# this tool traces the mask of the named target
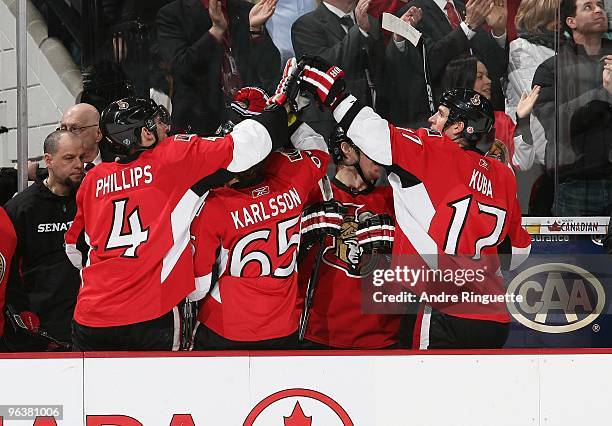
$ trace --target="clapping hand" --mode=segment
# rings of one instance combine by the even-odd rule
[[[612,55],[607,55],[602,58],[604,65],[602,77],[604,90],[605,88],[608,93],[612,94]]]
[[[254,32],[261,31],[261,28],[274,13],[277,1],[278,0],[262,0],[255,4],[252,8],[249,14],[249,22],[250,30]]]
[[[370,0],[359,0],[355,8],[355,16],[356,22],[360,29],[368,33],[370,29],[370,24],[368,14],[368,9],[370,4]]]
[[[493,0],[493,1],[490,7],[490,11],[486,17],[486,22],[491,28],[494,35],[499,37],[505,33],[506,29],[508,15],[507,0]]]
[[[492,5],[492,0],[469,0],[466,4],[466,11],[465,22],[470,29],[474,30],[482,25],[486,21],[487,17],[491,11]]]
[[[228,24],[224,14],[223,15],[222,6],[220,0],[209,0],[208,12],[212,22],[212,26],[209,31],[218,41],[220,41],[228,27]]]
[[[416,26],[422,18],[422,9],[415,6],[411,6],[400,18],[401,20],[408,23],[412,26]],[[403,36],[396,34],[393,35],[395,41],[399,42],[404,40]]]
[[[521,119],[528,117],[531,113],[540,93],[540,86],[535,85],[530,92],[524,92],[521,96],[521,98],[517,106],[516,113],[518,118]]]

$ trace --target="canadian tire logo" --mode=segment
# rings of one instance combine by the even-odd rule
[[[308,389],[295,388],[279,391],[265,398],[256,405],[251,411],[242,426],[266,426],[270,425],[289,426],[315,426],[319,425],[332,426],[354,426],[348,414],[335,400],[320,392]]]
[[[592,273],[578,266],[562,263],[545,263],[527,269],[518,274],[509,284],[507,292],[516,296],[522,296],[520,302],[516,300],[507,302],[508,310],[515,320],[527,327],[540,332],[549,333],[566,333],[578,330],[592,323],[603,311],[605,304],[605,293],[603,285]]]

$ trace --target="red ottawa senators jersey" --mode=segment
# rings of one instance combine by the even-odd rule
[[[465,281],[465,285],[458,284],[440,288],[419,277],[411,283],[413,291],[419,295],[425,293],[434,294],[442,288],[458,291],[472,291],[477,294],[502,295],[505,291],[500,272],[497,246],[508,236],[512,247],[511,269],[517,267],[529,255],[531,239],[521,225],[521,212],[517,197],[516,179],[509,167],[494,159],[484,157],[479,151],[462,148],[447,137],[429,129],[414,130],[395,127],[377,115],[371,108],[365,107],[356,112],[348,130],[347,134],[364,153],[378,163],[389,166],[389,180],[393,189],[396,225],[393,250],[394,260],[405,261],[396,256],[402,254],[413,259],[419,259],[409,266],[441,271],[464,269],[480,269],[482,275]],[[450,315],[466,318],[508,322],[509,316],[504,303],[429,304]],[[335,120],[341,121],[354,104],[355,98],[349,95],[334,111]]]
[[[263,182],[244,188],[220,188],[212,191],[191,228],[195,250],[196,287],[201,293],[209,292],[203,302],[198,317],[199,321],[224,338],[236,341],[258,341],[288,336],[297,330],[301,308],[299,303],[296,260],[300,241],[300,221],[302,212],[309,202],[310,195],[320,193],[319,182],[325,174],[329,158],[328,154],[319,150],[305,151],[292,150],[271,153],[264,166]]]
[[[6,284],[8,279],[10,267],[13,255],[15,251],[17,243],[17,237],[11,221],[3,208],[0,207],[0,336],[3,336],[5,319],[3,315],[6,291]]]
[[[396,315],[362,314],[362,306],[361,277],[371,273],[377,262],[370,262],[366,265],[360,264],[361,255],[356,236],[356,231],[360,222],[373,215],[382,214],[394,216],[392,190],[389,186],[376,187],[371,191],[355,193],[337,180],[332,179],[333,199],[343,204],[347,209],[338,239],[327,235],[317,282],[310,311],[310,316],[305,336],[307,340],[335,348],[348,349],[375,349],[388,347],[397,343],[401,317]],[[312,250],[308,257],[300,267],[301,270],[308,270],[316,255],[316,250]],[[300,274],[300,287],[306,288],[310,274]]]
[[[84,230],[85,241],[90,248],[87,262],[82,271],[82,286],[78,295],[74,318],[77,323],[92,327],[107,327],[138,323],[157,318],[167,313],[194,289],[193,261],[189,227],[211,186],[222,184],[229,175],[225,169],[232,171],[244,170],[265,158],[271,146],[270,136],[264,126],[251,120],[238,124],[233,132],[223,138],[201,138],[195,135],[178,135],[161,140],[154,148],[142,150],[120,162],[102,163],[87,173],[77,194],[77,214],[65,237],[67,253],[77,268],[82,261],[75,242]]]

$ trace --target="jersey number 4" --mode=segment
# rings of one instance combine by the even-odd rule
[[[149,232],[148,228],[143,229],[138,207],[126,216],[126,206],[128,198],[113,201],[114,210],[113,212],[112,227],[106,245],[105,249],[108,250],[120,248],[127,248],[122,255],[123,257],[134,258],[138,257],[136,252],[139,246],[148,240]],[[127,218],[128,229],[124,233],[124,224]]]
[[[230,269],[230,274],[236,277],[240,277],[245,266],[250,262],[255,261],[259,263],[261,268],[261,276],[272,275],[274,278],[282,278],[290,276],[294,271],[296,267],[297,251],[299,240],[299,230],[298,226],[300,219],[300,215],[277,223],[277,253],[279,257],[292,250],[292,259],[287,266],[277,266],[271,275],[272,263],[269,256],[262,251],[253,250],[246,255],[245,250],[250,243],[257,240],[262,240],[267,242],[271,234],[271,230],[267,229],[258,230],[244,237],[235,244],[231,258]]]

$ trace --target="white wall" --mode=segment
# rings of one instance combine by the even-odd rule
[[[63,110],[72,105],[80,90],[80,73],[61,44],[56,40],[47,37],[46,26],[41,16],[28,2],[28,121],[29,157],[42,155],[42,144],[45,136],[56,128],[60,116]],[[0,103],[0,120],[0,124],[10,129],[8,133],[0,135],[0,166],[10,165],[12,160],[16,159],[16,128],[17,124],[16,93],[17,68],[16,63],[16,22],[14,14],[15,0],[0,0]]]
[[[443,353],[395,351],[263,352],[140,353],[40,354],[33,358],[19,354],[0,354],[0,376],[5,386],[0,387],[0,411],[5,426],[28,426],[35,423],[6,417],[6,406],[63,406],[63,419],[56,422],[60,426],[180,426],[269,426],[284,425],[341,426],[573,426],[610,424],[612,350],[608,349],[577,350],[495,351]],[[303,415],[291,416],[299,402]]]

